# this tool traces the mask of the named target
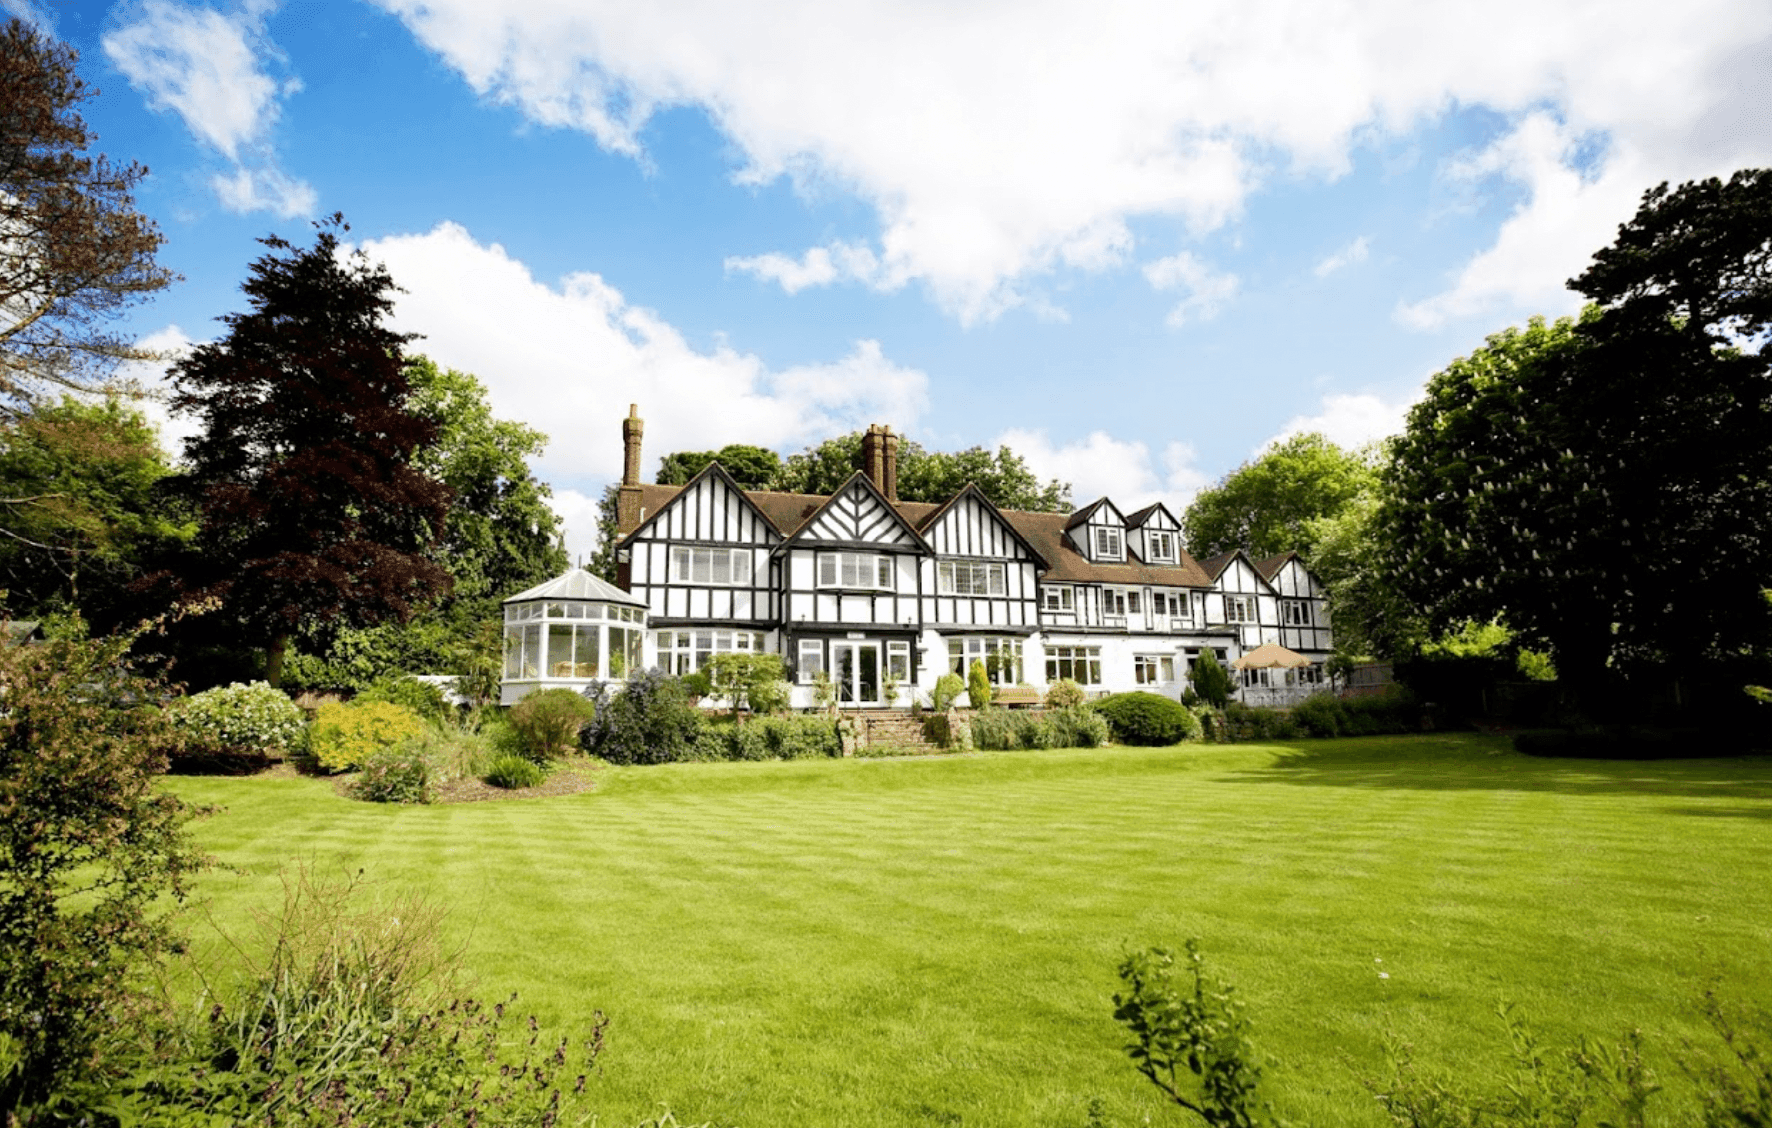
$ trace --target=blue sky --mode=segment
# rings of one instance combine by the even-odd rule
[[[1353,444],[1391,433],[1429,375],[1507,325],[1576,308],[1564,286],[1652,187],[1772,161],[1772,6],[1762,1],[1406,3],[973,3],[447,0],[312,4],[0,0],[79,49],[84,77],[103,94],[85,109],[106,153],[151,167],[137,200],[168,237],[161,259],[185,280],[134,312],[127,327],[162,348],[211,338],[267,232],[306,243],[309,219],[338,210],[404,288],[397,319],[438,362],[477,373],[498,410],[552,436],[537,470],[553,484],[574,553],[590,551],[593,499],[620,468],[619,419],[634,401],[647,421],[646,458],[743,440],[788,451],[875,421],[936,448],[1010,442],[1042,473],[1072,482],[1079,505],[1105,493],[1127,508],[1161,498],[1175,507],[1279,436],[1309,428]]]

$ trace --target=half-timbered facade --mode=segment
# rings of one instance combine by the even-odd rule
[[[1333,647],[1322,589],[1294,553],[1255,563],[1240,552],[1198,563],[1182,547],[1180,521],[1161,503],[1128,514],[1104,497],[1068,515],[1001,510],[973,485],[940,504],[899,501],[896,495],[896,434],[874,426],[864,436],[860,469],[829,497],[743,489],[716,463],[681,487],[639,482],[641,422],[633,410],[623,424],[626,469],[618,494],[619,584],[647,614],[644,664],[686,674],[722,651],[781,654],[802,707],[812,704],[810,688],[822,670],[845,706],[863,708],[925,699],[938,676],[983,662],[995,683],[1041,686],[1068,677],[1096,693],[1140,689],[1178,697],[1192,662],[1205,650],[1227,663],[1264,642],[1280,643],[1321,662]]]

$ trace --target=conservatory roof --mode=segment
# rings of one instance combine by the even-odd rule
[[[643,600],[579,568],[573,568],[560,576],[503,600],[503,604],[540,600],[589,600],[645,607]]]

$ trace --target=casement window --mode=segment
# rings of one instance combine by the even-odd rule
[[[1042,608],[1047,611],[1068,613],[1074,611],[1074,589],[1067,585],[1044,585],[1042,589]]]
[[[1168,563],[1176,560],[1175,551],[1174,533],[1153,531],[1147,533],[1147,544],[1152,562],[1159,562]]]
[[[1047,681],[1051,683],[1068,678],[1084,686],[1097,686],[1102,684],[1100,646],[1087,646],[1083,647],[1048,647],[1046,653],[1046,665]]]
[[[1135,655],[1134,660],[1135,682],[1140,685],[1156,685],[1175,682],[1175,660],[1173,655]]]
[[[963,678],[968,677],[973,661],[983,662],[991,682],[996,685],[1016,685],[1024,681],[1023,654],[1023,642],[1020,638],[986,637],[952,638],[948,639],[949,669]]]
[[[1189,605],[1185,596],[1177,593],[1168,593],[1158,592],[1153,594],[1154,608],[1156,615],[1178,618],[1186,617]]]
[[[699,670],[717,653],[765,653],[764,636],[759,632],[723,630],[674,631],[662,630],[655,633],[658,666],[665,672],[680,676]]]
[[[1282,624],[1290,626],[1310,626],[1310,619],[1307,601],[1298,599],[1286,599],[1281,601],[1280,607],[1282,618]]]
[[[891,591],[896,589],[894,559],[891,555],[845,552],[819,553],[818,559],[817,582],[819,587],[829,587]]]
[[[1226,622],[1234,623],[1253,623],[1257,621],[1256,610],[1256,601],[1255,597],[1239,596],[1224,596]]]
[[[798,644],[798,660],[797,679],[800,684],[811,684],[816,680],[816,676],[825,669],[823,639],[801,639]]]
[[[1124,617],[1127,613],[1127,605],[1126,592],[1112,589],[1103,589],[1102,594],[1102,607],[1104,615]]]
[[[672,549],[672,578],[673,582],[724,586],[739,585],[750,586],[752,579],[752,553],[748,549],[700,548],[677,546]]]
[[[1096,557],[1104,559],[1120,559],[1124,556],[1121,530],[1113,527],[1096,527],[1095,532],[1095,541]]]
[[[889,640],[886,644],[886,674],[901,684],[910,682],[910,643],[906,641],[895,641]]]
[[[1005,565],[1001,563],[955,561],[945,560],[938,563],[938,592],[945,595],[1000,596],[1006,593],[1006,580]]]
[[[1128,592],[1126,598],[1128,612],[1134,614],[1140,614],[1140,594],[1135,591],[1133,592]]]

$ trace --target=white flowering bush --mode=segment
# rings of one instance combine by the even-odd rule
[[[255,754],[273,758],[286,756],[303,748],[305,719],[300,709],[282,691],[264,682],[236,683],[204,691],[177,702],[171,712],[176,725],[191,749],[212,752]]]

